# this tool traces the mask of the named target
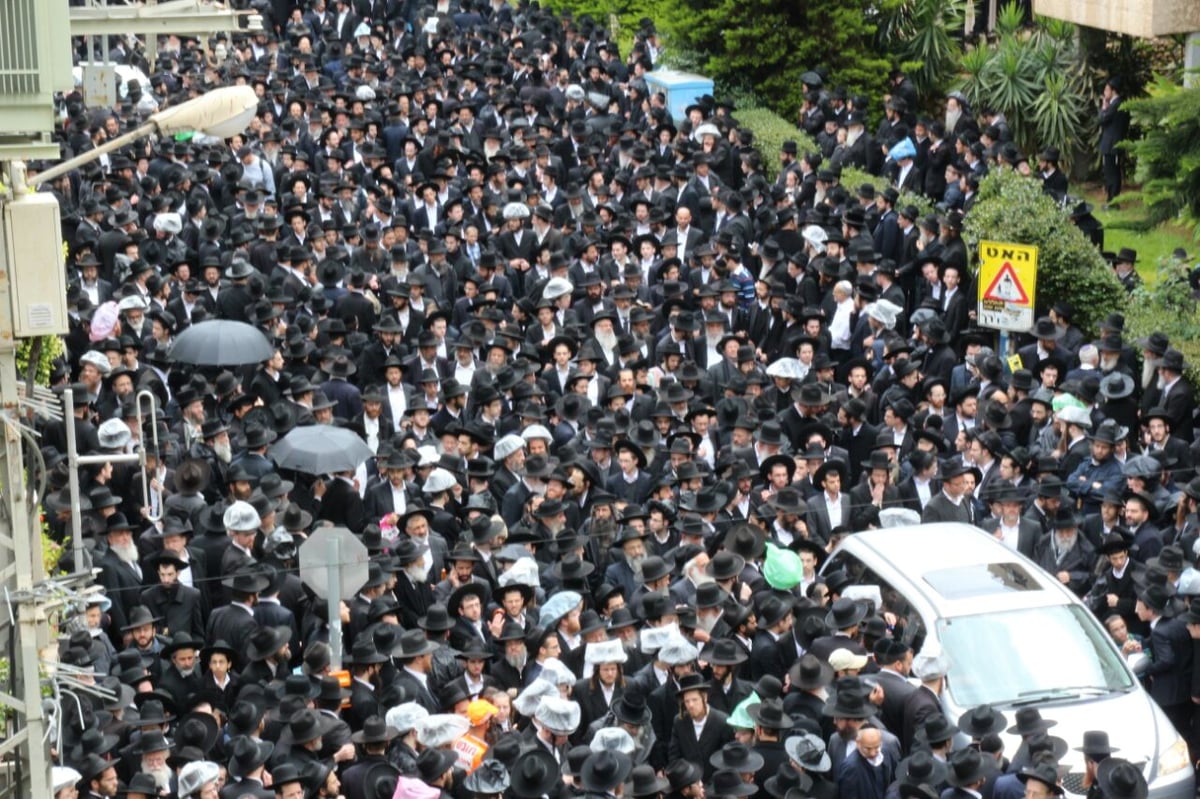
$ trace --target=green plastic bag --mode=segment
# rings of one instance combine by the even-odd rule
[[[781,548],[770,542],[766,542],[763,575],[767,583],[776,590],[789,591],[803,580],[803,566],[798,554],[791,550]]]

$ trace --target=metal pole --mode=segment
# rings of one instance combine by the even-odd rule
[[[3,470],[0,474],[5,514],[0,517],[0,533],[12,537],[16,592],[24,593],[45,578],[39,530],[33,527],[26,505],[27,489],[19,421],[20,413],[13,317],[13,296],[8,258],[8,221],[5,213],[0,215],[0,227],[4,242],[0,249],[0,409],[7,417],[3,427]],[[46,742],[46,720],[42,706],[39,661],[41,652],[50,645],[44,610],[32,599],[18,600],[16,651],[11,653],[19,694],[24,702],[23,714],[24,760],[29,764],[16,794],[33,797],[50,796],[50,764]],[[45,231],[46,235],[60,236],[60,231]],[[62,268],[48,263],[45,268]]]
[[[68,483],[71,507],[72,549],[73,557],[72,562],[77,573],[90,565],[83,562],[84,550],[82,531],[82,515],[80,506],[79,461],[75,426],[73,389],[67,388],[63,392],[65,433],[68,451]]]
[[[327,577],[328,588],[327,597],[330,631],[331,665],[333,671],[340,671],[342,667],[343,644],[342,639],[342,625],[340,615],[341,589],[340,574],[341,555],[340,550],[340,543],[336,537],[331,537],[327,543],[328,568]]]

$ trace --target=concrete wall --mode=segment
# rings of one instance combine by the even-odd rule
[[[1172,34],[1200,31],[1200,0],[1034,0],[1035,13],[1109,31],[1147,38]]]

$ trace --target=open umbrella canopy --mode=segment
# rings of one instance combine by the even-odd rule
[[[207,320],[190,326],[179,335],[172,346],[169,355],[174,362],[203,366],[232,366],[259,363],[270,359],[274,351],[272,345],[258,328],[246,323],[230,320]]]
[[[360,437],[350,430],[329,425],[309,425],[295,428],[271,447],[270,455],[279,467],[309,474],[318,475],[342,471],[351,471],[373,456],[372,451]]]

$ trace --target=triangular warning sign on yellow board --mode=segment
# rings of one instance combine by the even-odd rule
[[[1030,301],[1027,293],[1021,283],[1016,271],[1010,262],[1006,261],[1002,266],[984,293],[983,300],[1014,303],[1028,305]]]

